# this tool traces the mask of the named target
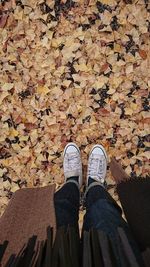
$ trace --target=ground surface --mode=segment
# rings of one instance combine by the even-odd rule
[[[22,187],[44,186],[54,181],[59,187],[63,182],[62,153],[67,142],[73,141],[77,143],[81,149],[85,176],[88,154],[93,144],[100,143],[104,145],[108,153],[109,157],[114,156],[121,161],[128,174],[132,176],[147,176],[148,170],[149,148],[148,150],[150,116],[149,118],[148,86],[150,86],[150,73],[148,69],[150,22],[150,7],[147,0],[127,0],[123,1],[113,0],[103,0],[99,1],[91,0],[55,0],[13,0],[9,1],[2,0],[0,10],[0,130],[0,214],[2,214],[13,192]],[[113,195],[113,182],[110,178],[109,167],[108,170],[108,180],[110,191]]]

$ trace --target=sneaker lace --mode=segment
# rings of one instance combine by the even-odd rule
[[[78,157],[77,153],[67,153],[67,161],[68,165],[67,163],[69,170],[71,170],[78,169],[79,167],[79,155]]]
[[[89,169],[88,176],[99,176],[97,177],[102,178],[102,175],[104,171],[104,160],[101,156],[101,158],[93,157],[91,157],[89,164],[90,168]]]

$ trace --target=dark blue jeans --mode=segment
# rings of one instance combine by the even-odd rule
[[[75,184],[70,182],[63,185],[63,186],[60,190],[55,193],[54,198],[55,211],[56,215],[56,220],[57,228],[63,226],[67,227],[69,224],[69,226],[78,227],[79,206],[80,198],[80,194],[79,190]]]
[[[83,230],[89,231],[91,228],[102,229],[103,227],[108,229],[108,231],[117,226],[123,221],[121,214],[122,213],[120,208],[117,204],[105,189],[101,186],[98,185],[91,188],[87,194],[85,202],[86,209],[86,213],[84,217]],[[64,226],[73,226],[78,227],[79,205],[80,197],[79,190],[74,183],[66,183],[60,190],[55,193],[54,199],[56,215],[57,228]]]

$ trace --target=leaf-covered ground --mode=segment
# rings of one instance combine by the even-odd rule
[[[1,0],[0,7],[0,213],[1,215],[13,193],[19,188],[26,187],[44,186],[55,181],[58,187],[63,183],[62,153],[66,144],[71,141],[76,142],[81,149],[85,177],[88,154],[92,146],[97,143],[103,144],[108,152],[109,157],[114,156],[121,161],[127,173],[133,177],[135,175],[145,177],[148,173],[148,160],[150,156],[148,145],[150,139],[149,132],[150,117],[149,108],[149,97],[150,75],[148,63],[150,53],[149,49],[150,27],[150,8],[148,0],[74,0]],[[110,191],[113,195],[113,183],[110,179],[109,167],[108,170],[108,182]]]

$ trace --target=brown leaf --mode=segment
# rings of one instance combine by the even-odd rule
[[[37,125],[32,123],[24,123],[25,126],[27,130],[30,130],[38,128],[37,127]]]
[[[98,114],[101,116],[109,116],[110,115],[110,111],[108,111],[108,110],[104,108],[100,108],[98,111]]]
[[[100,72],[104,72],[108,69],[109,65],[110,64],[107,63],[103,64],[100,70]]]
[[[0,28],[4,28],[7,22],[8,14],[3,14],[0,18]]]
[[[145,50],[139,49],[139,52],[138,50],[140,57],[141,55],[141,57],[144,61],[147,57],[147,52]]]
[[[150,118],[144,118],[142,121],[142,122],[150,125]]]

